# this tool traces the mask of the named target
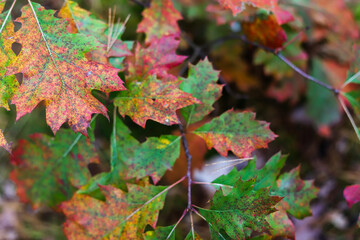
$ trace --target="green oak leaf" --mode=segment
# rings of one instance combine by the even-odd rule
[[[275,206],[283,197],[271,196],[269,194],[270,189],[268,188],[254,189],[255,179],[252,179],[248,181],[243,181],[239,179],[228,194],[224,195],[223,190],[217,190],[211,202],[210,209],[200,209],[200,213],[204,216],[207,222],[209,222],[212,237],[217,240],[223,231],[230,237],[234,239],[244,239],[249,236],[250,232],[249,230],[260,232],[268,231],[270,226],[265,217],[276,211]]]

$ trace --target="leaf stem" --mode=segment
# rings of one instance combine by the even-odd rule
[[[191,225],[192,239],[195,240],[195,237],[194,224],[192,213],[193,212],[191,209],[190,214],[190,221]]]
[[[167,240],[169,239],[173,232],[174,232],[176,228],[179,224],[189,211],[189,210],[190,209],[186,208],[181,216],[172,229],[166,239]]]
[[[351,77],[347,80],[345,82],[341,87],[341,90],[343,88],[350,83],[360,76],[360,70]]]
[[[157,194],[146,202],[140,207],[133,212],[127,217],[122,221],[122,223],[127,221],[134,215],[138,212],[144,207],[150,203],[158,197],[160,196],[181,182],[187,177],[185,176],[183,177],[174,183],[170,185],[166,188]]]
[[[349,119],[352,126],[356,134],[358,139],[360,140],[360,133],[352,116],[349,111],[349,110],[345,104],[341,99],[339,96],[338,99],[348,118]]]

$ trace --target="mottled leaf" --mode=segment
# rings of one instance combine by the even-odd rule
[[[218,183],[231,186],[234,186],[237,181],[241,178],[244,182],[251,179],[256,178],[255,186],[255,190],[262,188],[268,187],[272,187],[276,184],[276,180],[279,174],[285,163],[287,156],[285,155],[281,155],[281,153],[277,153],[276,155],[272,156],[270,160],[267,162],[263,168],[259,169],[256,168],[256,157],[252,160],[249,161],[247,166],[243,170],[239,171],[234,167],[228,174],[221,176],[213,181],[214,183]]]
[[[302,180],[300,177],[300,167],[291,170],[290,172],[282,174],[277,181],[277,187],[272,188],[275,195],[283,196],[285,198],[276,206],[280,209],[285,210],[296,218],[301,219],[308,216],[312,214],[310,207],[310,201],[316,197],[319,189],[315,187],[312,180]]]
[[[266,234],[267,239],[274,239],[274,237],[282,237],[288,239],[295,239],[295,227],[294,225],[287,215],[285,211],[278,211],[268,215],[266,218],[267,221],[271,227],[270,232],[270,236]],[[279,205],[276,205],[276,209],[277,207]]]
[[[155,229],[159,211],[163,206],[165,198],[165,194],[159,194],[166,187],[158,187],[147,184],[143,187],[129,184],[127,193],[110,185],[108,186],[99,186],[106,198],[105,202],[86,195],[77,194],[70,200],[62,204],[61,208],[66,216],[67,220],[64,225],[64,231],[69,240],[76,239],[88,240],[109,239],[125,239],[134,240],[143,239],[143,234],[147,223]]]
[[[55,134],[61,126],[66,121],[74,131],[85,134],[93,113],[100,113],[107,116],[107,109],[91,95],[91,90],[95,89],[106,92],[124,90],[121,79],[117,76],[118,70],[112,67],[87,60],[84,54],[97,47],[92,38],[79,34],[67,34],[67,21],[53,17],[55,10],[45,10],[36,3],[32,3],[35,12],[35,16],[29,5],[22,8],[22,16],[16,20],[23,26],[15,34],[12,40],[22,44],[22,49],[16,60],[11,63],[7,69],[7,75],[23,72],[24,79],[18,91],[13,97],[12,102],[17,108],[17,119],[32,111],[41,101],[45,101],[47,122]],[[39,28],[36,19],[38,19],[41,28]]]
[[[344,196],[347,202],[349,207],[350,207],[360,201],[360,185],[358,184],[359,185],[355,185],[347,186],[344,190]]]
[[[167,135],[159,137],[150,137],[143,143],[139,143],[135,138],[131,136],[131,133],[125,124],[120,121],[116,121],[116,129],[112,137],[111,148],[112,146],[112,157],[111,162],[113,170],[119,173],[125,179],[129,179],[134,178],[139,179],[150,175],[155,184],[156,184],[169,168],[170,170],[180,153],[180,137]]]
[[[193,132],[205,140],[209,149],[213,147],[223,156],[227,156],[229,150],[239,157],[249,157],[253,150],[259,148],[266,148],[268,143],[273,140],[276,136],[269,128],[269,124],[263,121],[255,121],[255,114],[251,112],[235,112],[231,110],[216,118],[215,118],[209,123],[207,123]]]
[[[180,30],[177,24],[177,21],[182,19],[181,14],[175,9],[171,0],[155,0],[151,2],[151,6],[142,12],[143,17],[142,21],[138,24],[137,32],[142,32],[146,34],[146,42],[149,43],[164,36],[168,36],[172,35],[176,37],[180,37]]]
[[[0,147],[4,148],[6,150],[10,153],[11,152],[11,148],[10,144],[8,144],[3,134],[3,132],[0,128]]]
[[[150,119],[166,125],[170,125],[179,123],[176,113],[177,110],[195,103],[200,104],[200,101],[193,97],[188,93],[181,91],[179,87],[180,82],[169,81],[160,82],[162,81],[157,80],[155,76],[149,76],[141,82],[131,82],[127,85],[128,91],[121,92],[119,96],[115,100],[114,104],[118,107],[119,113],[123,116],[127,115],[132,118],[133,121],[143,127],[145,127],[146,121]]]
[[[17,184],[17,192],[20,199],[25,202],[32,202],[35,206],[44,205],[54,207],[63,201],[70,199],[75,190],[88,182],[91,176],[87,166],[90,163],[99,163],[98,157],[90,141],[80,134],[76,134],[69,130],[60,130],[55,138],[42,134],[35,134],[30,136],[29,140],[20,140],[18,145],[13,152],[11,162],[15,169],[10,174],[10,178]]]
[[[127,79],[127,82],[135,80],[140,81],[154,74],[156,74],[158,78],[164,78],[165,82],[176,77],[169,74],[168,70],[182,63],[186,57],[177,55],[176,52],[179,42],[174,36],[165,36],[161,38],[154,40],[146,47],[144,47],[139,44],[136,45],[134,56],[129,57],[127,58],[128,68],[129,75]]]
[[[215,194],[211,202],[210,210],[200,209],[200,212],[211,225],[211,234],[214,239],[217,239],[219,234],[223,231],[233,239],[244,239],[249,236],[246,227],[253,231],[262,232],[270,230],[270,225],[266,220],[266,216],[276,211],[275,205],[283,198],[269,195],[269,188],[263,188],[256,190],[252,189],[254,188],[255,180],[243,181],[240,178],[235,184],[231,192],[226,195],[224,195],[222,190],[218,190]]]
[[[299,175],[300,167],[296,168],[287,173],[280,175],[281,170],[285,163],[287,156],[281,156],[280,152],[271,158],[262,169],[256,169],[256,161],[254,160],[249,161],[248,165],[240,171],[235,168],[226,175],[221,176],[212,182],[229,186],[233,186],[238,179],[248,180],[249,179],[256,178],[254,190],[266,187],[271,187],[271,194],[284,197],[282,201],[277,206],[277,208],[287,212],[300,219],[305,217],[311,215],[310,201],[316,197],[319,190],[314,185],[312,180],[302,180]]]
[[[287,37],[285,32],[277,21],[274,15],[272,14],[267,16],[256,16],[253,20],[249,21],[242,21],[241,25],[242,31],[248,39],[252,42],[257,43],[263,46],[273,49],[281,48],[286,41],[287,41]]]
[[[190,124],[199,121],[213,110],[212,104],[220,97],[221,93],[222,86],[216,83],[219,76],[219,72],[214,70],[211,63],[210,63],[207,58],[205,60],[201,61],[195,65],[190,65],[189,70],[188,77],[182,81],[179,88],[185,92],[190,93],[194,97],[201,101],[202,104],[195,104],[182,109],[181,112],[188,124]]]

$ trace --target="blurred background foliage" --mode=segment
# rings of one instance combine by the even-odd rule
[[[237,34],[242,28],[242,18],[233,17],[230,12],[214,8],[210,11],[208,6],[215,6],[216,1],[198,0],[174,0],[175,7],[181,12],[184,19],[178,22],[183,34],[177,53],[189,56],[188,61],[193,64],[207,56],[221,73],[220,83],[226,83],[221,99],[215,104],[215,115],[231,108],[240,109],[250,109],[257,113],[257,118],[271,123],[271,128],[279,137],[269,145],[269,149],[257,150],[255,154],[259,160],[258,164],[260,168],[270,156],[279,151],[289,155],[286,170],[301,164],[301,176],[305,179],[315,179],[316,186],[320,188],[319,196],[312,204],[314,216],[295,221],[297,232],[297,239],[360,239],[360,234],[356,222],[359,214],[360,203],[349,209],[343,197],[343,187],[360,182],[360,144],[348,120],[340,109],[337,102],[327,90],[306,81],[272,55],[238,40],[226,40],[227,36]],[[360,3],[356,0],[345,1],[347,8],[338,10],[335,3],[342,0],[327,1],[317,0],[282,0],[283,5],[291,10],[295,17],[295,21],[282,26],[289,39],[295,38],[283,52],[292,62],[314,76],[337,87],[346,77],[346,72],[351,61],[351,47],[354,42],[359,43],[359,37],[353,34],[360,31]],[[29,206],[18,202],[14,186],[7,176],[11,169],[8,153],[0,149],[0,239],[64,239],[61,227],[64,217],[51,209],[41,208],[35,211]],[[116,17],[122,20],[131,15],[121,39],[143,41],[144,35],[136,33],[137,24],[142,20],[141,11],[151,4],[150,0],[77,0],[80,6],[90,11],[95,15],[107,21],[109,8],[116,9]],[[17,141],[34,133],[53,134],[46,124],[44,106],[40,106],[30,114],[15,122],[15,110],[13,104],[10,112],[0,108],[0,129],[6,129],[7,138],[15,145]],[[169,200],[161,214],[159,225],[176,221],[181,213],[175,211],[187,203],[183,189],[175,189],[168,196]],[[107,163],[109,158],[109,142],[112,125],[105,117],[98,116],[95,129],[97,147],[103,162]],[[148,123],[145,130],[139,127],[126,117],[127,122],[138,139],[171,131],[172,127],[165,127],[154,122]],[[179,160],[174,167],[174,171],[170,172],[162,179],[163,184],[172,182],[185,171],[185,164]],[[209,151],[206,155],[202,153],[194,158],[194,165],[198,167],[204,162],[216,155],[214,151]],[[59,9],[64,2],[60,0],[36,1],[51,9]],[[343,17],[350,13],[356,21],[356,25],[350,25]],[[195,147],[204,145],[197,138],[189,140]],[[186,67],[182,66],[173,72],[186,75]],[[324,9],[313,9],[312,1],[321,4]],[[195,202],[205,202],[200,193]],[[20,12],[15,10],[13,18]],[[199,188],[199,193],[206,190]],[[268,31],[265,25],[263,31]]]

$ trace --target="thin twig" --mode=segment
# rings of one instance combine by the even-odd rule
[[[167,240],[170,238],[172,234],[175,230],[178,225],[186,215],[189,211],[189,210],[190,209],[186,208],[181,216],[172,229],[166,239]]]
[[[305,78],[327,89],[333,92],[337,95],[339,94],[339,90],[335,88],[330,85],[323,82],[306,73],[296,66],[293,63],[280,53],[273,53],[278,57],[285,63],[295,71]]]
[[[194,224],[192,213],[192,209],[190,212],[190,221],[191,225],[192,239],[195,240],[195,237]]]
[[[354,74],[354,75],[344,82],[345,83],[341,86],[341,90],[342,89],[347,85],[353,81],[360,76],[360,69],[358,72]]]
[[[194,48],[194,55],[199,56],[201,52],[205,50],[206,49],[210,49],[217,45],[224,43],[225,41],[232,40],[240,40],[244,42],[257,47],[273,54],[283,61],[286,64],[290,67],[296,72],[305,78],[331,91],[336,95],[338,95],[340,91],[330,85],[325,83],[306,73],[302,70],[296,66],[288,59],[279,52],[279,49],[273,49],[249,40],[247,38],[245,35],[241,35],[233,34],[234,35],[230,35],[223,37],[219,38],[207,44],[203,47],[200,47],[196,45],[192,44],[190,44],[191,42],[188,38],[184,38],[189,44],[191,46]],[[195,52],[196,49],[201,49],[196,51]]]

